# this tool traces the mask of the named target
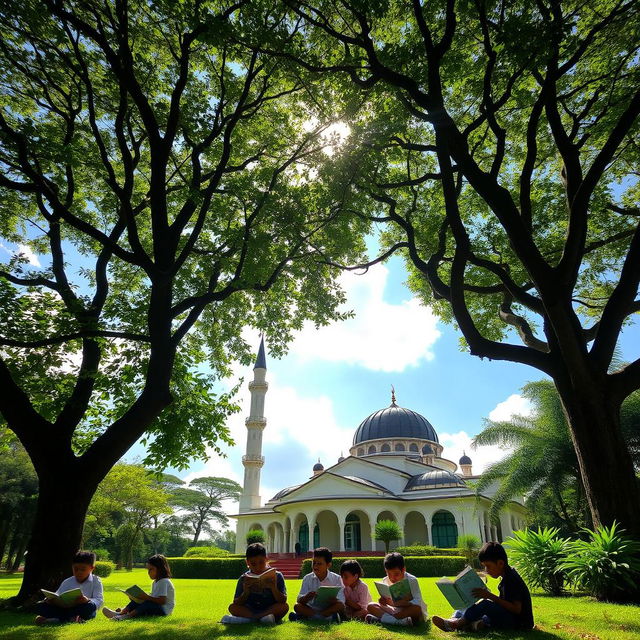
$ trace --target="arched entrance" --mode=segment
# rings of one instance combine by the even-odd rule
[[[306,521],[299,527],[298,541],[299,540],[301,547],[301,552],[305,553],[320,546],[320,534],[319,525],[316,523],[314,528],[312,545],[310,548],[309,531],[309,527]]]
[[[457,545],[458,529],[453,514],[448,511],[441,510],[434,514],[432,520],[432,539],[434,547],[443,548],[452,548]]]
[[[344,547],[345,551],[362,551],[362,537],[360,519],[356,514],[352,512],[347,516],[345,524],[344,535]]]

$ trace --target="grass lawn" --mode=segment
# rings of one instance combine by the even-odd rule
[[[147,640],[232,640],[236,638],[286,640],[320,639],[355,640],[379,639],[386,640],[428,636],[432,638],[470,637],[474,634],[447,634],[427,625],[414,628],[400,627],[390,628],[353,622],[336,625],[317,623],[285,623],[274,628],[251,625],[222,626],[216,622],[225,613],[235,587],[235,580],[189,580],[175,580],[177,605],[173,615],[166,618],[112,622],[99,613],[96,619],[84,625],[68,625],[53,627],[34,627],[32,615],[0,612],[0,640],[84,640],[88,637],[99,640],[124,640],[128,638]],[[533,603],[537,629],[527,633],[491,633],[488,637],[535,640],[571,639],[592,640],[640,640],[640,607],[598,603],[586,597],[553,598],[534,594]],[[150,582],[144,569],[128,572],[116,572],[103,581],[105,588],[105,605],[114,608],[125,604],[123,593],[115,592],[116,587],[125,588],[135,583],[146,589]],[[420,584],[431,615],[449,616],[449,606],[436,587],[434,578],[420,578]],[[0,599],[14,595],[19,588],[20,577],[0,575]],[[287,580],[290,607],[295,600],[301,580]],[[366,580],[374,593],[373,580]]]

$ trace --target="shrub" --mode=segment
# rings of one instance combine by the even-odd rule
[[[385,546],[385,552],[388,553],[390,542],[401,539],[403,535],[403,531],[397,522],[393,520],[381,520],[376,523],[374,533],[374,538],[383,542]]]
[[[466,534],[458,537],[457,545],[459,550],[464,556],[468,565],[478,567],[479,563],[477,559],[478,552],[481,545],[481,541],[479,537],[471,534]]]
[[[461,556],[465,554],[458,548],[439,548],[427,545],[412,545],[410,546],[405,546],[397,547],[394,551],[398,552],[405,556]]]
[[[101,578],[105,578],[109,576],[115,568],[115,564],[111,562],[105,561],[96,561],[95,567],[93,573]]]
[[[577,587],[584,589],[599,600],[625,600],[629,591],[635,591],[640,580],[640,543],[623,534],[623,530],[617,530],[617,523],[615,522],[609,527],[604,526],[594,530],[584,529],[589,539],[573,541],[568,544],[568,556],[562,563],[562,567]]]
[[[456,575],[465,567],[465,558],[458,556],[433,556],[431,557],[405,557],[406,571],[418,577],[436,577]],[[385,576],[382,557],[356,557],[362,567],[366,578],[381,578]],[[302,562],[300,578],[312,571],[312,559],[308,558]],[[347,557],[334,557],[332,565],[335,571],[346,559],[353,559]]]
[[[231,555],[229,551],[213,546],[196,546],[188,548],[184,554],[184,557],[227,557]]]
[[[110,553],[107,549],[101,548],[94,548],[96,549],[91,549],[96,556],[96,560],[103,561],[110,561],[111,559]]]
[[[231,557],[227,558],[167,558],[173,577],[178,578],[207,579],[232,579],[237,578],[248,569],[244,557]]]
[[[558,537],[558,528],[545,528],[537,531],[531,530],[514,531],[512,537],[505,541],[511,564],[517,568],[519,572],[530,587],[538,587],[553,595],[560,595],[563,590],[566,575],[562,565],[567,556],[568,539]]]
[[[254,529],[248,531],[246,535],[246,541],[247,545],[252,544],[257,542],[261,543],[265,543],[265,535],[263,530],[259,529]]]

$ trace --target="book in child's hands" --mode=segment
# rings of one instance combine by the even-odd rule
[[[55,605],[60,607],[67,608],[73,607],[77,598],[83,595],[80,588],[75,588],[59,594],[43,589],[40,591],[44,594],[45,598]]]
[[[389,598],[395,602],[408,598],[412,598],[411,588],[408,579],[405,578],[397,582],[389,585],[383,582],[374,582],[379,594],[383,597]]]
[[[126,594],[132,601],[138,604],[142,603],[144,601],[140,597],[140,595],[147,595],[138,585],[134,585],[125,590],[120,589],[116,589],[121,592]]]
[[[342,587],[336,586],[321,586],[316,590],[316,595],[313,601],[313,608],[323,610],[330,606]]]
[[[444,577],[436,581],[438,587],[453,608],[457,610],[463,610],[475,603],[478,599],[473,595],[472,590],[478,588],[487,589],[487,586],[472,567],[467,567],[453,579]]]
[[[243,577],[245,582],[248,583],[250,591],[257,592],[264,590],[270,583],[274,583],[276,569],[272,567],[265,570],[262,574],[257,574],[250,572],[245,573]]]

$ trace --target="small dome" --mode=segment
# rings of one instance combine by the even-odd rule
[[[422,454],[426,455],[430,455],[434,454],[434,452],[432,448],[429,444],[425,444],[422,449]]]
[[[458,475],[445,470],[433,470],[420,475],[413,476],[409,481],[405,489],[406,490],[434,489],[444,487],[466,487],[462,478]]]
[[[324,466],[321,463],[319,459],[318,461],[313,467],[313,471],[322,471],[324,470]]]
[[[459,463],[461,465],[470,465],[472,464],[472,460],[463,452],[463,456],[460,458]]]
[[[425,417],[414,411],[398,406],[394,401],[390,406],[375,412],[366,418],[359,426],[354,435],[353,446],[366,441],[387,438],[411,438],[439,442],[437,434],[432,426]]]

